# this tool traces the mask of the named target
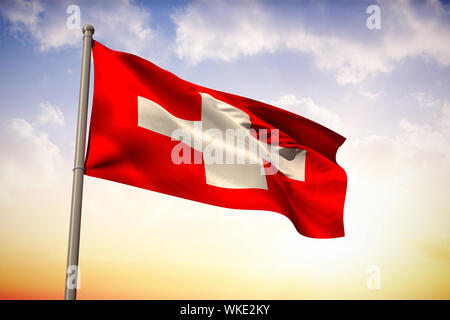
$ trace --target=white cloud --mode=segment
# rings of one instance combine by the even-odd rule
[[[372,226],[379,228],[379,233],[385,236],[390,233],[397,234],[408,234],[413,237],[432,233],[437,236],[442,235],[448,236],[448,230],[450,201],[447,194],[450,189],[450,104],[446,101],[440,104],[438,118],[428,123],[421,123],[413,122],[407,119],[401,119],[398,123],[398,134],[390,136],[378,134],[358,139],[350,136],[337,155],[338,159],[347,172],[349,184],[348,197],[346,207],[351,208],[349,220],[358,219],[357,214],[364,213],[371,216]]]
[[[441,103],[440,99],[436,98],[433,97],[431,93],[428,91],[426,92],[415,92],[411,94],[411,97],[415,99],[417,101],[419,105],[427,107],[434,107],[440,105]]]
[[[3,150],[8,150],[8,152],[2,152],[0,156],[0,184],[3,190],[1,197],[2,203],[15,199],[20,198],[25,194],[39,190],[43,191],[59,182],[58,171],[61,167],[62,163],[62,158],[59,148],[51,141],[46,133],[40,132],[30,123],[24,119],[15,119],[8,120],[8,124],[2,128],[2,137],[0,144]]]
[[[1,123],[0,130],[0,148],[7,151],[0,154],[0,182],[3,192],[0,196],[0,203],[20,199],[25,193],[28,198],[30,192],[46,192],[49,188],[58,189],[64,189],[59,183],[62,175],[66,177],[71,176],[62,174],[63,167],[70,167],[68,159],[64,159],[58,146],[52,142],[47,133],[43,131],[43,125],[52,124],[65,125],[64,116],[60,108],[47,102],[43,102],[39,104],[39,113],[36,118],[32,121],[20,118],[13,118]]]
[[[429,123],[419,123],[413,122],[405,118],[400,119],[398,123],[399,134],[393,136],[373,135],[360,139],[354,139],[354,146],[361,155],[367,154],[369,156],[363,159],[368,169],[376,167],[384,167],[387,176],[393,174],[395,178],[399,178],[397,174],[408,172],[412,176],[416,176],[424,174],[428,174],[447,179],[448,175],[442,174],[446,172],[450,174],[450,104],[447,100],[439,104],[439,113],[437,118],[433,121]],[[420,166],[422,170],[418,170]]]
[[[450,102],[446,101],[443,104],[441,109],[442,113],[442,114],[438,121],[438,125],[446,132],[449,137],[450,135]]]
[[[328,109],[322,106],[316,104],[312,99],[308,97],[304,98],[298,98],[292,94],[287,94],[282,96],[277,100],[270,102],[270,104],[280,107],[292,112],[300,115],[323,125],[333,130],[340,131],[342,127],[339,116]]]
[[[262,27],[271,17],[254,1],[245,1],[231,4],[224,1],[202,1],[195,1],[182,10],[178,10],[171,16],[176,25],[176,50],[179,58],[187,58],[195,63],[208,58],[218,58],[228,61],[243,55],[254,55],[261,51],[274,51],[280,44],[280,38],[275,29],[272,33],[269,27]]]
[[[94,2],[87,0],[80,0],[75,3],[80,7],[81,17],[81,26],[88,23],[95,26],[95,39],[102,39],[121,50],[133,53],[147,53],[155,34],[149,24],[150,20],[150,11],[131,0],[117,0],[105,2]],[[37,0],[11,0],[0,3],[0,12],[11,24],[11,31],[17,35],[29,35],[41,51],[45,51],[67,47],[74,47],[81,46],[81,29],[69,29],[65,24],[70,15],[66,12],[67,7],[73,4],[73,1],[61,1],[49,2]]]
[[[450,139],[449,132],[441,123],[443,124],[444,118],[441,116],[437,122],[438,127],[427,124],[423,124],[413,123],[406,119],[401,119],[399,124],[402,134],[397,137],[394,141],[397,150],[402,154],[404,158],[414,162],[418,158],[422,159],[429,158],[430,161],[440,159],[450,159],[450,149],[449,151]]]
[[[381,93],[382,92],[372,92],[368,90],[362,89],[361,88],[359,93],[361,94],[361,95],[373,100],[379,97]]]
[[[64,116],[61,110],[58,106],[54,105],[52,105],[48,102],[43,102],[39,104],[40,113],[38,119],[38,123],[41,124],[45,124],[52,123],[62,125],[64,125]]]
[[[321,69],[335,73],[337,82],[341,84],[352,83],[356,83],[365,79],[368,75],[383,72],[390,72],[393,67],[390,59],[383,58],[382,48],[377,48],[367,44],[330,36],[314,35],[303,31],[297,31],[286,37],[285,44],[287,48],[297,50],[314,56],[316,65]]]
[[[377,41],[350,34],[338,37],[333,27],[321,32],[311,31],[305,27],[297,16],[293,15],[291,17],[279,16],[268,10],[261,1],[251,0],[229,5],[222,1],[212,3],[204,0],[197,0],[171,16],[176,26],[176,47],[179,58],[185,58],[194,63],[210,58],[222,59],[228,61],[243,56],[286,49],[297,51],[313,56],[316,64],[319,68],[335,74],[337,82],[342,84],[359,82],[371,75],[389,72],[400,62],[409,57],[421,57],[428,61],[433,61],[444,66],[450,65],[450,47],[446,44],[450,34],[450,27],[446,21],[448,14],[438,2],[430,2],[423,6],[414,6],[408,1],[381,1],[383,28],[379,32]],[[423,7],[432,10],[423,15]]]

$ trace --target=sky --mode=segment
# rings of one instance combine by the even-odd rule
[[[233,210],[211,206],[85,176],[80,254],[81,287],[77,294],[82,299],[450,299],[450,4],[440,1],[297,1],[225,0],[161,1],[62,1],[8,0],[0,2],[0,262],[0,299],[63,299],[64,290],[74,147],[80,73],[82,37],[81,26],[87,23],[95,26],[94,39],[115,50],[137,54],[193,83],[263,101],[296,113],[329,127],[348,139],[337,153],[337,160],[349,177],[344,211],[345,237],[336,239],[313,239],[301,236],[287,218],[274,212]],[[367,7],[377,5],[380,11],[380,29],[369,29]],[[71,15],[80,12],[79,25]]]

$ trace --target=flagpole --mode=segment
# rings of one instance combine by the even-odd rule
[[[80,235],[81,219],[83,184],[84,172],[84,161],[86,137],[87,117],[89,90],[90,66],[92,42],[92,37],[94,33],[94,27],[91,25],[85,25],[82,30],[84,36],[83,38],[82,61],[79,98],[78,111],[78,116],[74,163],[70,223],[66,274],[65,291],[64,300],[76,300],[77,289],[79,278],[78,266]]]

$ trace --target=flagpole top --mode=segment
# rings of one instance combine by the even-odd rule
[[[87,24],[83,26],[82,31],[85,36],[91,36],[93,35],[95,30],[93,26],[89,24]]]

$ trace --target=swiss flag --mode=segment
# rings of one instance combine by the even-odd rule
[[[199,86],[183,80],[148,61],[133,55],[111,50],[95,41],[93,45],[94,73],[94,95],[85,167],[87,175],[209,204],[230,208],[275,211],[289,218],[302,235],[315,238],[331,238],[344,236],[343,213],[347,181],[346,173],[335,161],[336,152],[346,138],[306,118],[258,101]],[[244,134],[240,138],[236,135],[236,141],[226,140],[227,134],[239,131]],[[265,157],[264,150],[277,157]],[[219,149],[214,146],[223,146],[223,154]]]

